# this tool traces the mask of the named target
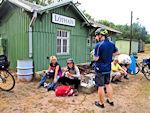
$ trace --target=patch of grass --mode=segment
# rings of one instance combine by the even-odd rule
[[[0,49],[0,55],[3,54],[3,50],[1,46]]]
[[[145,44],[145,52],[146,54],[150,54],[150,44]]]

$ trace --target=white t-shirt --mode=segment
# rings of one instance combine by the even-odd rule
[[[76,78],[80,79],[80,72],[78,67],[76,65],[74,70],[66,71],[68,72],[64,73],[65,76],[71,79],[74,79],[75,76]],[[70,73],[74,75],[74,77],[67,76],[67,73]]]

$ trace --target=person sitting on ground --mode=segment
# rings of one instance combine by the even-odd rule
[[[78,68],[74,63],[74,60],[71,58],[67,60],[67,68],[64,69],[63,77],[61,77],[58,81],[58,82],[63,84],[64,85],[68,85],[66,84],[73,85],[74,85],[75,90],[73,91],[75,91],[74,95],[76,92],[76,97],[78,94],[78,90],[80,83],[80,72]]]
[[[44,83],[47,79],[49,75],[49,78],[54,78],[53,82],[51,82],[53,83],[49,85],[47,90],[50,91],[57,82],[60,77],[62,76],[62,72],[61,67],[57,61],[57,58],[55,56],[51,56],[50,58],[50,62],[49,67],[46,73],[47,74],[44,74],[43,78],[42,78],[38,87],[39,88],[44,85]]]
[[[130,65],[131,64],[120,64],[120,65],[122,68],[123,69],[127,72]],[[128,77],[128,72],[125,76],[124,74],[124,79],[128,79],[126,80],[130,79]]]
[[[127,72],[129,67],[132,62],[132,61],[129,55],[126,54],[122,54],[117,57],[118,58],[118,62],[119,64],[122,68],[123,69]],[[128,80],[128,75],[124,75],[124,78]]]
[[[112,66],[111,72],[112,80],[111,79],[112,83],[113,83],[117,84],[117,80],[119,82],[121,82],[121,78],[123,75],[127,75],[127,72],[122,68],[121,67],[118,63],[118,59],[116,58],[115,57],[114,61],[113,61],[111,66]]]

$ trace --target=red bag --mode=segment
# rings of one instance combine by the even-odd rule
[[[58,96],[68,96],[66,95],[71,96],[69,93],[71,92],[72,87],[71,86],[61,85],[63,86],[58,86],[55,90],[55,95]]]

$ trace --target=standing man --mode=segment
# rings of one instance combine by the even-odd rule
[[[95,67],[95,82],[98,87],[98,91],[99,101],[95,101],[95,105],[99,107],[104,108],[104,87],[105,85],[108,97],[107,102],[108,103],[112,106],[114,106],[113,100],[112,98],[113,92],[112,88],[110,84],[110,78],[111,68],[112,56],[115,56],[120,54],[118,50],[115,46],[115,44],[107,39],[108,31],[100,28],[95,31],[96,38],[98,42],[95,47],[94,55]]]

